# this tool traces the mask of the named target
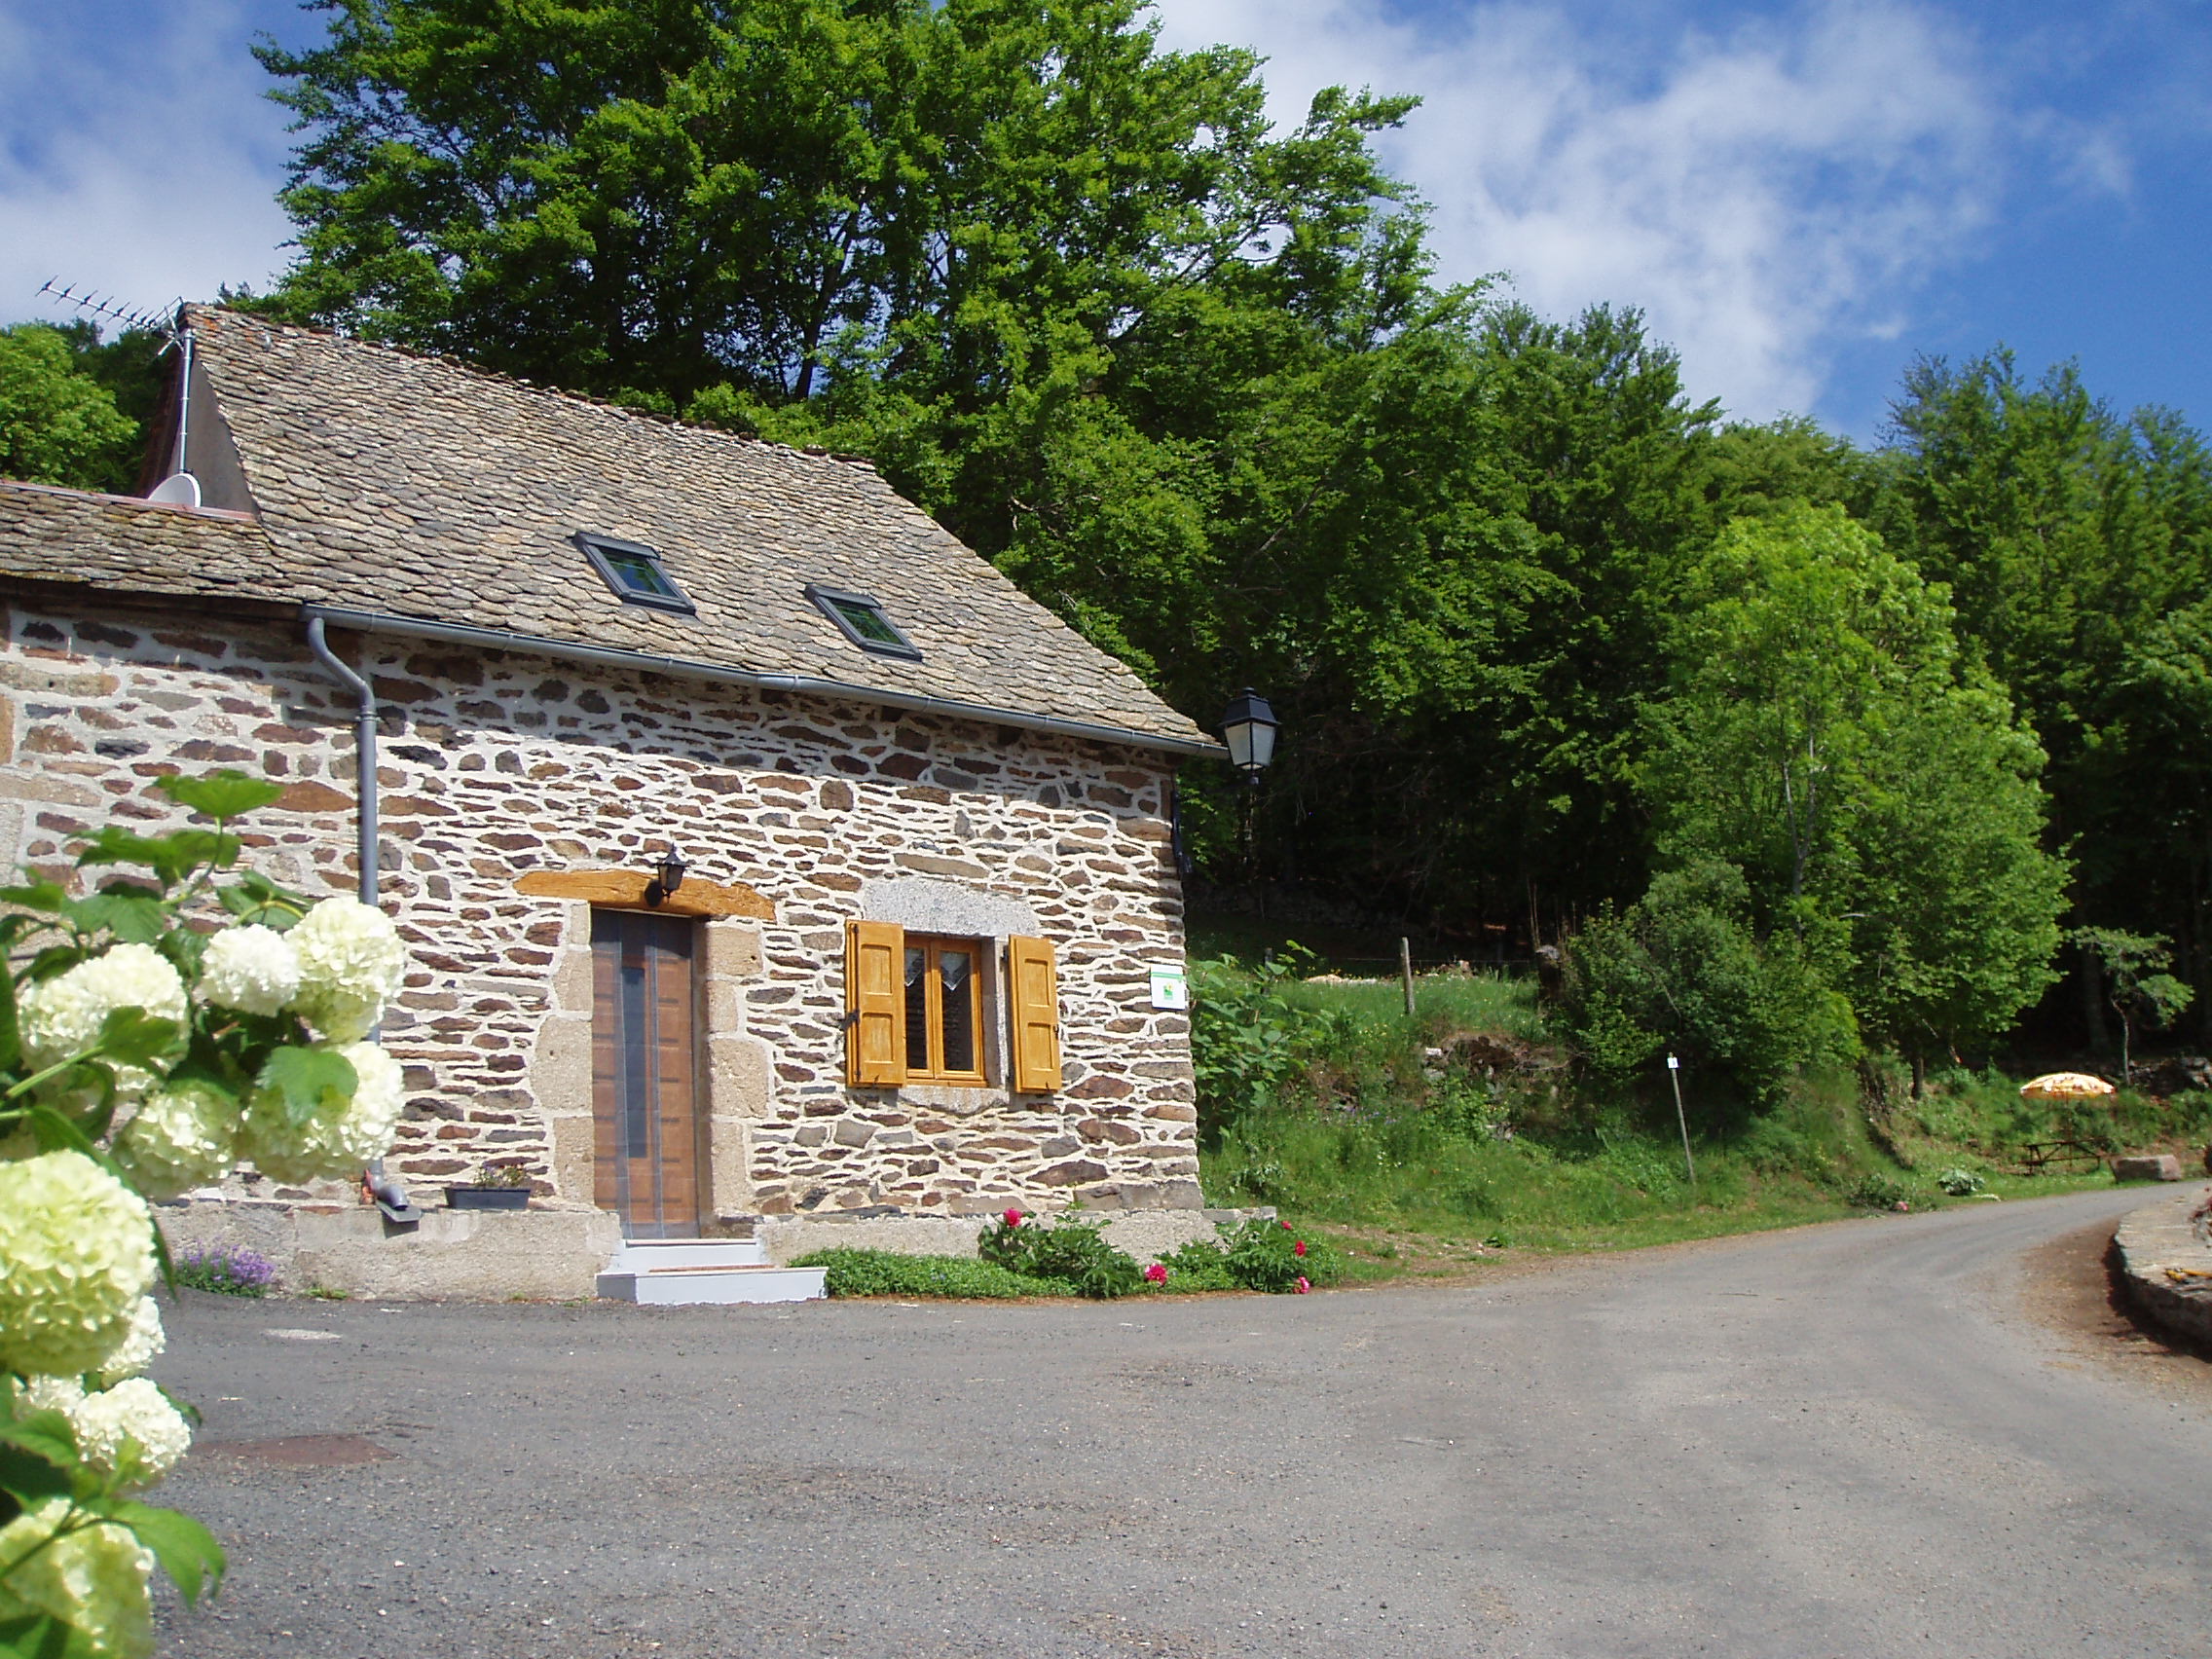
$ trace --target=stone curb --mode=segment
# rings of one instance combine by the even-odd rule
[[[2127,1213],[2114,1235],[2126,1295],[2135,1309],[2152,1321],[2196,1343],[2212,1345],[2212,1247],[2189,1221],[2189,1213],[2202,1196],[2193,1190]],[[2176,1280],[2167,1270],[2203,1272],[2207,1277]]]

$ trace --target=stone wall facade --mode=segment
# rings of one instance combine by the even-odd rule
[[[406,1066],[410,1097],[392,1165],[419,1184],[521,1164],[544,1204],[592,1205],[590,905],[517,892],[531,871],[644,869],[673,841],[699,878],[752,886],[773,903],[773,919],[702,921],[701,1076],[712,1212],[719,1218],[873,1209],[967,1216],[1006,1205],[1193,1208],[1199,1202],[1187,1016],[1151,1007],[1150,972],[1183,961],[1182,909],[1166,817],[1168,771],[1161,756],[1000,727],[514,654],[484,654],[382,636],[334,636],[340,650],[375,682],[381,702],[382,892],[416,958],[383,1038]],[[288,787],[281,802],[244,826],[250,864],[314,895],[355,886],[352,699],[310,654],[297,617],[179,608],[80,611],[33,593],[9,603],[0,653],[0,856],[64,874],[74,837],[109,818],[158,830],[174,816],[148,782],[171,768],[263,770]],[[843,1083],[844,923],[855,917],[998,940],[1015,932],[1053,940],[1058,951],[1064,1088],[1051,1095],[1014,1095],[1003,1087],[858,1089]],[[993,1080],[1005,1075],[1003,1010],[988,980]],[[242,1176],[238,1192],[308,1198]]]

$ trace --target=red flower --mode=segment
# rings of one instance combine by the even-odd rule
[[[1291,1225],[1285,1220],[1279,1223],[1280,1227],[1285,1231],[1292,1231]]]
[[[1294,1247],[1294,1255],[1303,1258],[1308,1253],[1306,1243],[1302,1240],[1298,1240]]]
[[[1155,1284],[1165,1284],[1169,1275],[1169,1271],[1163,1264],[1156,1262],[1144,1268],[1144,1277]]]
[[[1018,1228],[1024,1220],[1024,1213],[1017,1208],[1010,1208],[1004,1212],[1002,1219],[1005,1225],[1010,1229]]]
[[[1309,1279],[1302,1275],[1296,1280],[1296,1292],[1301,1295],[1309,1293],[1311,1287]]]

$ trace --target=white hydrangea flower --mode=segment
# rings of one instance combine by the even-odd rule
[[[92,1047],[109,1013],[134,1007],[151,1015],[183,1023],[189,1015],[185,988],[175,969],[150,945],[119,943],[53,978],[24,986],[18,998],[19,1030],[26,1058],[36,1065],[52,1064]]]
[[[147,1485],[164,1477],[182,1459],[191,1445],[190,1425],[155,1382],[145,1378],[131,1378],[104,1390],[82,1393],[76,1401],[62,1408],[72,1423],[81,1456],[91,1465],[104,1472],[113,1472],[122,1459],[126,1441],[136,1442]]]
[[[355,1042],[336,1048],[353,1066],[359,1083],[352,1097],[297,1124],[287,1122],[281,1097],[273,1091],[257,1091],[250,1103],[240,1140],[240,1154],[271,1178],[294,1184],[319,1178],[349,1179],[388,1150],[403,1107],[401,1067],[375,1043]]]
[[[199,988],[203,999],[211,1004],[259,1015],[274,1015],[294,1000],[301,986],[301,964],[297,950],[284,935],[262,925],[234,926],[215,936],[205,951]]]
[[[102,1386],[110,1386],[144,1370],[166,1347],[166,1335],[158,1305],[152,1296],[140,1299],[131,1316],[129,1334],[98,1374]]]
[[[40,1375],[11,1381],[13,1395],[20,1411],[54,1410],[68,1414],[84,1397],[86,1391],[81,1377]]]
[[[383,1157],[391,1146],[404,1106],[402,1066],[385,1050],[375,1043],[363,1041],[344,1046],[338,1051],[353,1065],[359,1083],[341,1128],[341,1137],[359,1164]]]
[[[101,1659],[143,1659],[152,1653],[154,1641],[150,1593],[154,1558],[125,1527],[102,1522],[62,1531],[74,1509],[69,1499],[56,1497],[41,1500],[0,1530],[0,1562],[17,1561],[46,1539],[54,1539],[0,1579],[0,1604],[9,1601],[73,1625]]]
[[[104,1368],[129,1337],[137,1309],[156,1276],[151,1215],[145,1202],[95,1161],[74,1151],[60,1151],[0,1165],[0,1368],[27,1374],[77,1374]]]
[[[385,1002],[400,988],[408,954],[390,919],[378,909],[350,897],[337,896],[318,903],[286,936],[299,959],[301,979],[291,1007],[330,1043],[350,1043],[364,1037],[381,1016]]]
[[[239,1113],[236,1103],[207,1086],[190,1083],[154,1091],[116,1138],[114,1155],[144,1195],[163,1199],[220,1179],[234,1161]]]

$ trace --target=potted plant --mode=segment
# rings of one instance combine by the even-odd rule
[[[532,1193],[530,1176],[522,1165],[511,1163],[485,1167],[477,1183],[470,1185],[450,1185],[445,1189],[449,1207],[454,1209],[505,1210],[525,1210]]]

